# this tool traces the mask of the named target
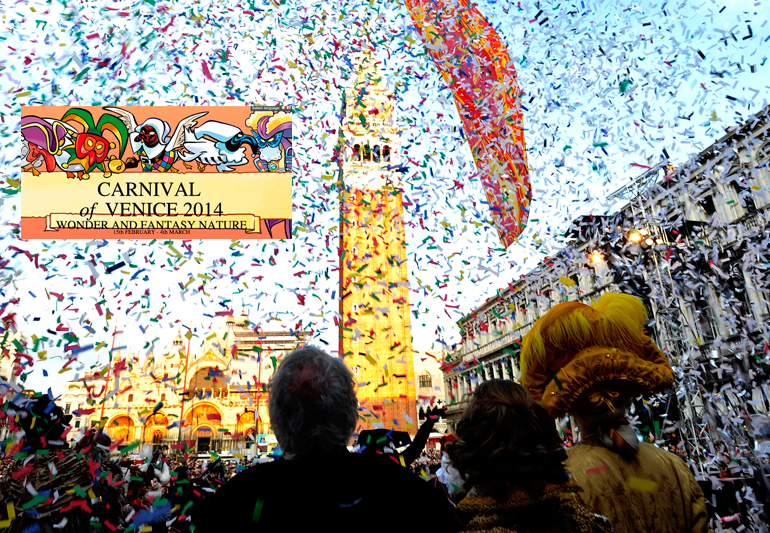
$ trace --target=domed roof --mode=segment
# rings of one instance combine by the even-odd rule
[[[249,322],[248,316],[245,311],[244,309],[241,314],[235,323],[238,327],[245,327]]]

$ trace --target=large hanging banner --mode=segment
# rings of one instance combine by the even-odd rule
[[[224,107],[68,107],[40,106],[22,108],[21,126],[23,162],[21,192],[21,237],[25,239],[195,238],[248,239],[291,238],[293,145],[291,109],[278,106]]]
[[[453,94],[484,187],[494,223],[504,246],[509,247],[526,227],[531,199],[531,188],[525,150],[524,132],[516,72],[505,47],[494,29],[479,11],[469,2],[454,0],[405,0],[415,25],[422,31],[426,48]]]

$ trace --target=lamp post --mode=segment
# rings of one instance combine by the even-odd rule
[[[255,449],[258,448],[258,440],[257,442],[258,435],[257,430],[258,432],[257,424],[258,416],[258,412],[255,410],[247,408],[249,407],[244,407],[244,415],[247,413],[251,412],[254,416],[254,434]]]
[[[655,235],[646,227],[632,229],[626,233],[626,241],[630,246],[639,247],[642,253],[647,257],[651,257],[654,265],[654,271],[660,293],[659,293],[665,307],[656,304],[654,310],[647,294],[643,298],[650,307],[650,311],[656,319],[654,328],[659,329],[658,336],[664,348],[672,341],[677,345],[673,352],[665,354],[673,361],[675,367],[684,368],[680,360],[682,347],[676,337],[671,331],[672,325],[671,320],[656,320],[660,315],[670,315],[669,310],[673,300],[669,303],[669,295],[666,282],[657,256],[658,252],[654,247],[665,243],[661,235]],[[700,450],[699,436],[694,419],[693,399],[687,383],[683,383],[683,399],[689,416],[684,415],[683,426],[684,432],[690,435],[690,439],[683,439],[694,445],[696,451]],[[687,317],[682,313],[677,303],[675,314],[682,318],[689,329],[693,329]],[[685,451],[692,462],[698,464],[702,472],[702,465],[693,460],[691,446],[686,446]],[[670,270],[668,270],[668,284],[674,285]],[[646,214],[643,207],[641,207],[642,216],[646,219]]]
[[[186,401],[187,387],[188,366],[190,347],[190,341],[192,337],[191,333],[187,338],[187,347],[185,359],[185,370],[183,386],[180,402],[180,412],[178,436],[178,443],[180,443],[182,439],[182,427],[184,420],[184,402]],[[174,345],[179,347],[181,349],[183,342],[181,339],[181,335],[178,334],[177,338],[174,339]]]
[[[99,427],[103,430],[105,425],[103,421],[106,399],[108,388],[110,374],[110,370],[108,370],[105,383],[104,390],[104,396],[100,413],[99,423]],[[112,336],[111,348],[109,358],[110,356],[110,363],[112,359],[112,353],[114,349],[115,341],[116,336],[118,332],[117,329],[117,318],[116,322]]]

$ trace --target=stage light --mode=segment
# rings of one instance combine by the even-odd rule
[[[642,234],[638,231],[634,230],[629,232],[628,237],[629,242],[633,243],[634,244],[638,244],[642,239]]]
[[[652,246],[654,244],[654,240],[652,238],[648,238],[645,240],[645,244],[649,246]]]

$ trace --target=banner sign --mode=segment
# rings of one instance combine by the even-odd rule
[[[473,4],[458,0],[405,0],[414,23],[422,32],[426,49],[453,94],[487,198],[493,221],[504,247],[510,247],[527,225],[532,194],[526,152],[521,104],[519,100],[522,92],[518,82],[514,65],[510,60],[507,50],[494,28]]]
[[[22,106],[21,127],[23,164],[21,176],[21,238],[26,239],[194,238],[247,239],[291,238],[292,180],[292,109],[279,106],[223,107],[86,107]]]

